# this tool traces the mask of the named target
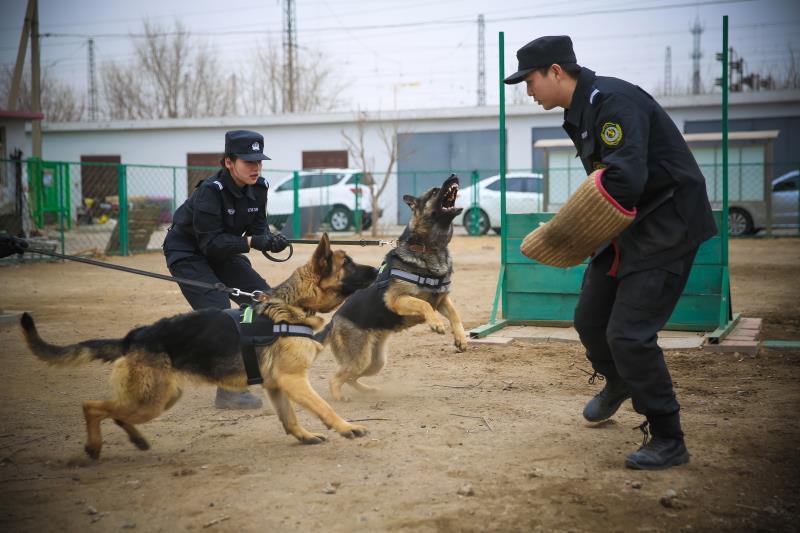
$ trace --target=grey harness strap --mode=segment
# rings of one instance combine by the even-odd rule
[[[446,286],[450,284],[450,279],[449,275],[444,277],[428,277],[411,273],[400,269],[392,268],[389,273],[390,277],[412,282],[423,288],[436,290],[437,289],[446,288]]]
[[[254,312],[252,307],[247,306],[240,309],[228,309],[223,312],[233,320],[236,325],[239,335],[239,343],[246,372],[248,385],[260,384],[264,381],[260,371],[258,359],[256,352],[256,346],[266,346],[274,343],[280,336],[288,336],[313,338],[313,330],[310,326],[282,323],[275,324],[268,317]]]

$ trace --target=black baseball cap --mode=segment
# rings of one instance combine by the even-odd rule
[[[527,75],[534,70],[554,64],[564,65],[569,64],[577,64],[572,42],[569,36],[543,36],[528,43],[518,50],[516,54],[518,61],[518,71],[504,79],[504,84],[516,84],[524,80]]]
[[[262,135],[254,131],[242,130],[235,130],[226,132],[225,137],[225,155],[234,155],[238,158],[246,161],[269,160],[271,159],[263,153],[264,140]]]

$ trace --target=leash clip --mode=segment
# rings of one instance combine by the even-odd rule
[[[392,248],[396,248],[397,247],[396,240],[379,240],[379,246],[383,246],[388,245],[392,247]]]

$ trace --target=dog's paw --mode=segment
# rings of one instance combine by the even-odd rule
[[[457,352],[462,353],[466,351],[467,349],[468,343],[466,338],[457,338],[454,343]]]
[[[90,458],[94,460],[98,460],[100,456],[100,449],[95,448],[88,444],[86,445],[85,445],[84,449],[86,453]]]
[[[136,438],[137,437],[133,437],[129,439],[139,450],[146,451],[150,449],[150,445],[144,438],[140,437]]]
[[[346,438],[351,439],[364,436],[369,432],[366,427],[361,425],[351,424],[345,429],[339,432],[340,435]]]
[[[326,436],[320,434],[308,433],[308,434],[298,437],[301,443],[308,445],[321,444],[327,440]]]
[[[429,323],[431,330],[439,334],[444,334],[446,333],[446,329],[443,322],[441,321],[434,321],[436,322],[431,322]]]

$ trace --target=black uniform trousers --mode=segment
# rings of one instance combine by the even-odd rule
[[[608,246],[587,268],[573,322],[594,369],[609,380],[622,378],[630,390],[634,409],[648,419],[651,433],[657,436],[678,438],[683,436],[679,415],[680,407],[674,394],[672,381],[661,349],[657,343],[657,334],[668,321],[686,284],[697,250],[696,248],[682,258],[664,267],[634,272],[619,279],[608,274],[614,260],[613,246]]]
[[[269,285],[252,267],[247,257],[240,254],[234,254],[221,261],[211,263],[205,256],[195,255],[178,260],[168,267],[173,276],[185,278],[212,284],[221,282],[227,286],[248,292],[269,290]],[[228,294],[221,291],[180,284],[181,292],[194,310],[206,308],[226,309],[230,308],[229,298]],[[229,297],[239,305],[252,303],[250,296]]]

